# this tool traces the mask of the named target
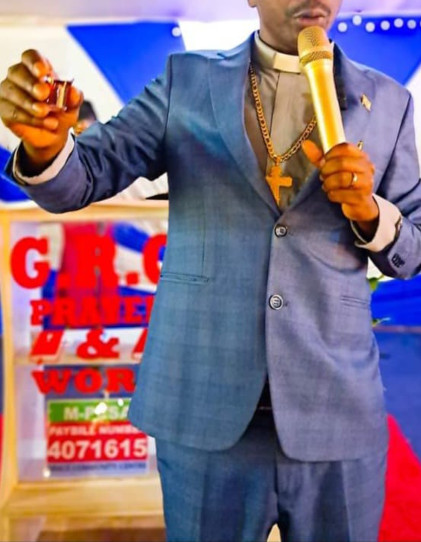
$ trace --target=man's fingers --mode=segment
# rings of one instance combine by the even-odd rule
[[[14,129],[15,125],[19,124],[38,127],[54,131],[58,128],[58,121],[55,117],[39,118],[35,117],[12,103],[4,100],[0,100],[0,115],[5,125],[13,129]]]
[[[375,168],[365,153],[361,151],[358,147],[348,143],[344,143],[334,147],[325,155],[325,162],[321,170],[320,176],[323,183],[323,189],[327,194],[331,201],[342,202],[337,199],[337,195],[331,196],[332,191],[345,191],[366,195],[372,192],[373,187]]]
[[[14,106],[24,110],[31,115],[41,118],[46,117],[50,111],[50,107],[46,104],[35,100],[27,93],[9,80],[4,80],[0,85],[0,98],[9,102]]]
[[[318,147],[316,143],[315,143],[310,140],[307,140],[302,143],[302,149],[305,154],[311,163],[317,168],[323,167],[325,161],[323,151]]]
[[[40,101],[44,101],[49,97],[50,89],[48,84],[39,80],[33,76],[26,66],[21,63],[10,67],[8,71],[7,81],[14,83],[18,87],[22,89],[36,99]]]
[[[28,68],[21,63],[10,66],[7,73],[7,80],[13,83],[18,86],[24,90],[29,94],[33,94],[34,86],[39,82],[37,78],[28,70]]]
[[[368,155],[364,152],[363,152],[359,146],[349,142],[345,142],[336,145],[329,150],[326,154],[326,159],[330,159],[336,157],[345,155],[350,156],[359,157],[363,157],[368,160]]]
[[[69,109],[73,109],[77,108],[82,104],[84,97],[82,92],[78,89],[77,88],[72,86],[70,90],[67,102],[67,106]]]
[[[373,189],[373,181],[372,176],[365,173],[358,173],[349,171],[345,171],[323,178],[322,189],[327,193],[336,190],[342,190],[346,191],[364,193],[364,194],[371,193]]]
[[[329,192],[333,190],[340,190],[344,189],[346,190],[351,188],[353,183],[353,173],[347,172],[342,172],[323,178],[323,183],[322,188],[325,192]],[[358,178],[357,183],[359,179]]]
[[[367,154],[363,152],[358,146],[348,143],[343,143],[331,148],[319,163],[320,177],[323,183],[322,188],[330,202],[341,205],[342,211],[345,217],[358,222],[371,221],[378,216],[378,208],[374,209],[373,204],[373,188],[375,167],[371,162]],[[315,151],[310,150],[310,154]]]
[[[334,203],[338,203],[352,205],[357,205],[361,201],[361,197],[355,192],[351,190],[347,189],[338,189],[327,192],[327,196],[330,201]]]
[[[23,53],[21,58],[22,62],[28,69],[32,73],[35,78],[40,79],[46,76],[51,74],[53,70],[51,63],[37,51],[33,49],[29,49]]]
[[[79,108],[83,100],[83,95],[79,90],[71,86],[66,100],[65,109],[61,109],[54,104],[46,103],[52,92],[51,82],[45,76],[55,77],[51,63],[37,51],[32,48],[23,53],[21,62],[10,67],[6,79],[0,83],[0,115],[4,123],[14,130],[17,125],[26,125],[44,128],[48,130],[59,131],[68,130],[76,120]]]
[[[343,172],[350,172],[359,174],[368,173],[373,175],[375,171],[375,168],[373,164],[367,160],[361,157],[347,156],[341,156],[333,158],[327,158],[320,175],[325,178],[331,175],[339,174]]]

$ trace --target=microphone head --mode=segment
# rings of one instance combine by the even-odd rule
[[[312,61],[323,59],[333,60],[333,51],[327,35],[324,29],[318,26],[312,26],[302,29],[298,36],[298,51],[301,65],[304,67]]]

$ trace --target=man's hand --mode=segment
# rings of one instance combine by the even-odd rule
[[[54,72],[50,62],[34,50],[27,50],[22,54],[21,62],[9,68],[7,78],[0,83],[0,117],[4,124],[18,137],[22,140],[25,153],[25,167],[29,174],[36,174],[51,162],[64,146],[67,140],[69,129],[76,123],[80,106],[83,100],[83,94],[72,86],[68,99],[66,111],[60,110],[56,107],[45,103],[50,93],[50,86],[45,80],[46,76],[54,76]]]
[[[314,142],[307,140],[302,145],[303,151],[314,166],[320,170],[320,178],[322,182],[322,187],[330,201],[341,205],[343,214],[350,220],[356,222],[365,236],[373,237],[377,228],[379,213],[378,207],[373,196],[373,179],[375,170],[374,166],[370,161],[368,155],[353,144],[345,143],[337,145],[324,155],[322,151]]]

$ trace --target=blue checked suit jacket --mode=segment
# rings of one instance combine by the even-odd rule
[[[376,167],[375,192],[398,206],[405,217],[398,239],[384,251],[375,254],[356,247],[350,225],[337,204],[330,203],[320,187],[317,171],[310,177],[291,206],[281,215],[263,178],[244,128],[244,98],[251,44],[251,40],[228,52],[189,52],[170,56],[165,74],[152,83],[107,124],[95,126],[80,136],[69,160],[58,176],[45,184],[26,188],[27,194],[53,213],[79,208],[119,192],[140,176],[153,179],[167,171],[170,189],[170,206],[168,243],[150,325],[148,340],[130,410],[131,422],[156,437],[207,450],[225,449],[237,442],[253,416],[265,379],[269,373],[276,429],[285,454],[300,460],[335,460],[357,458],[385,447],[387,437],[378,350],[372,331],[369,288],[366,278],[368,256],[387,276],[407,278],[421,270],[421,191],[412,117],[412,100],[408,92],[386,76],[350,62],[337,47],[335,57],[337,75],[342,79],[347,105],[342,117],[348,142],[362,141]],[[279,311],[271,309],[268,301],[273,294],[281,295],[284,305]],[[273,229],[280,224],[288,226],[288,234],[277,238]],[[360,103],[363,93],[373,102],[371,112]]]

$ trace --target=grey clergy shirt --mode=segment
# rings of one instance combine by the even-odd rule
[[[314,113],[309,85],[305,76],[300,70],[298,57],[287,55],[274,51],[263,42],[256,32],[252,52],[252,61],[257,77],[264,114],[276,154],[280,155],[285,153],[294,144],[313,117]],[[263,175],[267,174],[273,164],[266,149],[257,117],[250,83],[246,86],[245,107],[245,128]],[[281,207],[289,205],[309,176],[315,170],[301,149],[282,165],[283,173],[293,179],[292,188],[281,188]],[[318,134],[316,126],[309,138],[320,146]]]

